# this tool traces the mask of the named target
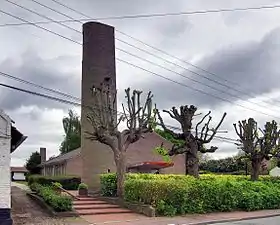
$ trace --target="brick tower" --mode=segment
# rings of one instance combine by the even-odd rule
[[[83,106],[88,106],[86,105],[95,106],[91,96],[91,89],[93,85],[98,86],[102,82],[110,80],[112,90],[116,90],[116,80],[115,57],[115,48],[114,27],[109,26],[98,22],[88,22],[83,25],[83,50],[82,73],[82,86],[81,93]],[[115,166],[112,152],[109,147],[96,141],[91,141],[86,138],[85,131],[91,131],[91,126],[87,120],[88,110],[86,107],[82,107],[81,112],[82,135],[81,144],[81,150],[83,166],[82,181],[89,185],[89,188],[93,191],[99,190],[99,174],[107,172],[110,167],[111,172],[115,171]]]

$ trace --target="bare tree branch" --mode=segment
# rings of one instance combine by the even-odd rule
[[[209,111],[197,124],[195,129],[196,131],[196,135],[195,136],[197,139],[198,135],[198,129],[199,125],[203,122],[205,118],[211,114],[211,111]]]
[[[189,151],[188,147],[187,149],[185,145],[181,146],[179,146],[174,144],[170,150],[169,149],[168,155],[171,156],[185,153]]]
[[[168,111],[169,110],[163,110],[163,112],[168,113],[170,117],[177,120],[177,119],[174,115],[173,113],[172,115],[172,110]]]
[[[216,134],[218,130],[225,118],[227,114],[228,113],[224,113],[223,116],[220,121],[216,127],[216,129],[215,127],[212,131],[212,134],[208,139],[203,142],[204,143],[210,143]]]
[[[208,149],[204,148],[201,148],[200,152],[203,153],[213,153],[219,148],[215,146],[212,146]]]
[[[180,134],[176,133],[173,131],[167,128],[160,114],[158,109],[157,109],[155,105],[155,112],[158,117],[160,123],[159,124],[163,129],[166,132],[170,134],[176,139],[180,140],[184,140],[183,134]]]

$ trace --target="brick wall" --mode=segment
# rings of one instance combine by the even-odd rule
[[[67,161],[65,170],[65,174],[70,175],[82,176],[83,167],[82,164],[82,159],[81,155],[79,155],[75,157],[68,160]]]
[[[143,136],[146,138],[142,138],[137,142],[135,143],[130,145],[127,151],[127,163],[130,164],[140,163],[144,161],[162,161],[162,157],[155,153],[153,151],[154,148],[160,146],[162,142],[164,146],[167,149],[172,147],[172,144],[167,141],[157,134],[155,133],[148,133]],[[161,170],[161,173],[176,174],[185,174],[185,159],[184,155],[178,155],[171,158],[174,163],[174,166]]]
[[[152,151],[154,148],[160,146],[162,142],[166,148],[171,148],[172,144],[167,141],[157,134],[155,133],[149,133],[144,135],[146,137],[141,139],[137,142],[130,145],[127,151],[127,161],[128,165],[139,163],[146,161],[162,161],[162,157]],[[88,168],[83,168],[83,162],[82,155],[79,155],[71,159],[67,160],[66,169],[66,175],[72,175],[83,176],[83,173],[86,169],[88,174],[86,176],[92,181],[94,178],[91,172],[98,171],[102,171],[99,173],[106,173],[110,167],[111,172],[115,172],[115,165],[113,159],[106,159],[107,154],[105,153],[103,157],[100,159],[98,165],[96,162],[96,158],[94,159],[92,158],[97,156],[95,154],[92,150],[87,156],[88,160],[92,159],[91,161],[92,163],[90,167]],[[165,174],[185,174],[185,159],[184,155],[178,155],[171,158],[175,166],[164,169],[162,169],[160,173]],[[108,148],[108,155],[112,151]],[[106,163],[102,162],[106,161]]]
[[[83,51],[82,74],[82,106],[93,106],[97,103],[92,100],[91,93],[91,89],[93,85],[98,86],[102,83],[106,77],[111,78],[112,89],[116,88],[115,54],[115,47],[114,28],[107,25],[95,22],[91,22],[83,24]],[[114,171],[114,166],[113,155],[110,149],[106,146],[97,142],[88,140],[85,133],[87,131],[91,131],[91,126],[87,119],[89,111],[88,107],[82,107],[81,114],[82,133],[81,146],[82,158],[83,164],[82,181],[88,184],[91,190],[99,190],[99,174],[106,172],[109,167]]]
[[[0,179],[0,209],[7,209],[11,208],[11,190],[10,185],[11,185],[10,164],[10,155],[11,137],[10,139],[11,131],[11,122],[8,116],[6,115],[0,110]]]

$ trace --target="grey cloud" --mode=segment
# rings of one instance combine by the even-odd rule
[[[27,52],[21,55],[21,62],[16,62],[15,60],[9,59],[2,62],[0,66],[2,71],[17,77],[27,80],[45,87],[54,89],[75,96],[80,97],[80,74],[71,72],[64,72],[58,67],[53,66],[52,60],[45,60],[33,52]],[[51,100],[45,99],[41,97],[19,92],[18,91],[1,88],[1,93],[0,104],[3,109],[9,110],[17,108],[21,106],[25,106],[36,105],[43,108],[69,108],[72,106],[65,105],[61,103],[57,103]],[[12,81],[4,80],[15,86],[53,96],[56,96],[56,94],[50,93],[18,82]],[[67,63],[65,58],[58,58],[57,61],[62,59],[64,63]],[[66,99],[64,96],[58,96],[61,98]]]
[[[21,163],[21,166],[33,151],[38,151],[40,147],[47,147],[47,155],[50,156],[59,153],[59,145],[63,139],[63,133],[62,120],[63,114],[60,110],[56,110],[44,109],[37,107],[32,106],[28,107],[23,107],[19,109],[5,111],[15,122],[15,126],[25,135],[29,137],[26,140],[12,155],[12,159],[13,165]]]
[[[244,94],[235,91],[228,88],[209,81],[202,77],[187,72],[182,72],[182,74],[221,90],[226,93],[220,93],[217,91],[170,73],[169,77],[184,84],[203,91],[209,93],[208,96],[180,86],[176,84],[172,84],[159,78],[152,78],[148,82],[142,83],[145,90],[152,90],[160,103],[164,105],[177,104],[196,104],[202,107],[215,107],[220,104],[227,102],[220,99],[222,98],[233,102],[237,100],[236,96],[246,101],[251,96],[245,95],[246,91],[251,90],[254,96],[260,95],[271,91],[275,88],[279,88],[279,83],[275,81],[279,75],[278,72],[278,61],[280,54],[280,46],[279,42],[280,34],[280,29],[275,29],[267,34],[260,42],[247,42],[242,44],[229,46],[218,51],[202,59],[197,65],[227,80],[231,80],[239,85],[233,87],[244,92]],[[211,79],[217,80],[221,83],[226,83],[218,78],[194,68],[190,69]],[[232,87],[234,86],[228,82],[227,85]],[[217,98],[210,96],[210,94],[216,96]],[[227,93],[234,95],[230,97]]]
[[[162,34],[163,35],[168,35],[170,39],[170,37],[171,37],[175,38],[184,33],[187,29],[191,29],[192,24],[190,24],[186,18],[182,19],[183,18],[170,18],[170,19],[166,21],[162,21],[162,22],[158,24],[159,29],[158,29]]]

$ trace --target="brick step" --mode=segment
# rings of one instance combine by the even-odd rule
[[[73,201],[73,205],[90,205],[88,204],[93,205],[94,205],[98,204],[96,205],[108,204],[107,202],[98,200],[86,201],[78,200],[80,201]]]
[[[120,207],[116,205],[104,204],[99,205],[95,204],[96,205],[87,204],[89,205],[74,205],[74,209],[76,210],[91,209],[103,209],[116,208],[120,208]]]
[[[86,197],[76,196],[78,199],[78,201],[86,201],[99,200],[98,198],[90,197]]]
[[[80,209],[75,211],[80,215],[93,215],[110,214],[117,214],[128,213],[132,213],[132,211],[127,209],[119,208],[109,208],[105,209]]]

